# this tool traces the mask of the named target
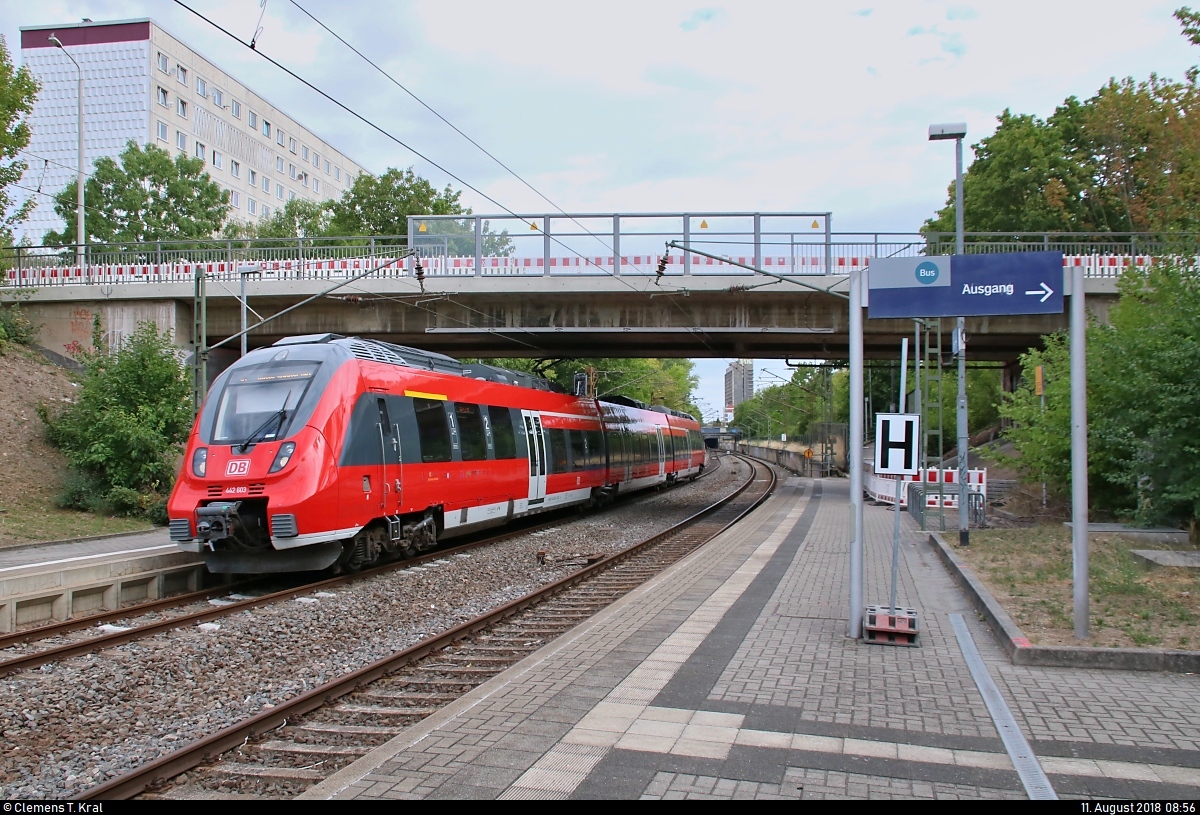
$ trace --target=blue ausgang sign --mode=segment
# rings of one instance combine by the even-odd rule
[[[1055,252],[1023,252],[995,254],[871,260],[868,275],[868,318],[917,318],[1033,314],[1061,314],[1063,310],[1063,283],[1062,254]]]

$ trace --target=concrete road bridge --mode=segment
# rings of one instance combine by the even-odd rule
[[[202,334],[208,346],[237,332],[241,323],[240,291],[244,281],[251,325],[321,293],[326,294],[250,333],[248,345],[256,348],[288,335],[329,332],[371,337],[463,357],[669,356],[845,359],[848,353],[848,312],[845,298],[850,270],[867,268],[872,258],[952,254],[953,234],[835,233],[830,213],[615,214],[410,218],[408,236],[211,242],[188,245],[88,246],[88,265],[73,266],[74,250],[21,248],[6,257],[8,298],[26,290],[26,310],[41,327],[45,348],[68,357],[91,341],[93,316],[98,314],[109,339],[120,339],[145,319],[172,330],[180,346],[193,347]],[[1116,280],[1125,269],[1150,264],[1155,247],[1138,235],[1026,234],[1016,235],[968,234],[967,252],[1062,251],[1065,265],[1083,265],[1088,308],[1103,320],[1116,296]],[[1067,326],[1066,315],[968,318],[972,359],[1010,362],[1044,335]],[[867,358],[894,358],[900,337],[914,334],[912,320],[865,320]],[[694,251],[663,249],[670,239]]]

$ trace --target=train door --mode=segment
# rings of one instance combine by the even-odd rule
[[[529,504],[534,505],[543,503],[546,493],[546,459],[545,440],[539,415],[530,411],[521,411],[526,434],[529,457],[530,474],[529,489]]]
[[[378,420],[377,425],[381,454],[381,470],[380,474],[382,486],[380,497],[381,516],[395,514],[399,506],[401,494],[401,463],[402,459],[399,426],[391,421],[385,398],[377,397]]]
[[[658,459],[658,473],[659,477],[665,476],[666,470],[666,448],[664,444],[664,436],[662,427],[656,427]]]

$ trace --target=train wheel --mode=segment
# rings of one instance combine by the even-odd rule
[[[342,564],[344,570],[348,572],[355,572],[373,565],[377,562],[382,551],[386,538],[384,531],[379,526],[370,526],[360,531],[351,542]]]

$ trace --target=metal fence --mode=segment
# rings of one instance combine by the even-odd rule
[[[753,265],[778,275],[842,275],[867,266],[872,258],[911,257],[954,253],[953,233],[827,232],[821,236],[767,229],[757,220],[752,234],[720,228],[714,215],[714,228],[694,236],[661,229],[612,234],[562,230],[561,238],[538,230],[522,236],[485,230],[478,219],[472,231],[456,220],[458,235],[372,236],[171,242],[86,246],[86,267],[75,266],[76,247],[10,247],[0,251],[0,281],[7,286],[26,287],[101,283],[188,282],[198,273],[233,279],[248,265],[271,277],[294,279],[338,278],[387,264],[385,275],[410,277],[416,272],[412,260],[396,261],[412,246],[418,250],[425,274],[432,276],[655,276],[661,264],[666,276],[755,274],[734,264]],[[968,254],[1034,251],[1061,251],[1067,265],[1083,266],[1087,277],[1117,277],[1129,266],[1144,266],[1163,254],[1195,255],[1200,236],[1179,236],[1169,240],[1145,233],[966,233],[965,250]],[[662,237],[691,239],[694,249],[718,247],[725,261],[682,251],[661,255]],[[552,220],[544,219],[544,229],[553,230]],[[633,220],[611,216],[620,225]]]

